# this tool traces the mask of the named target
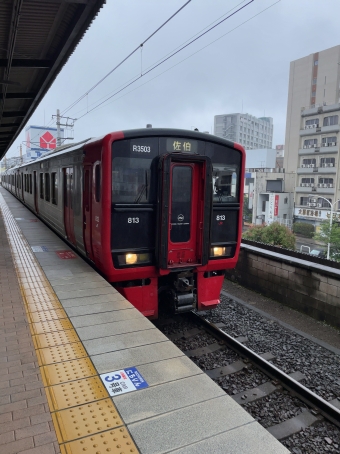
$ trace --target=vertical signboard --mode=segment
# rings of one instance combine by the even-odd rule
[[[278,216],[279,199],[279,195],[275,195],[274,206],[274,215],[275,217]]]

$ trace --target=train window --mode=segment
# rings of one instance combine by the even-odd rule
[[[44,199],[44,174],[42,173],[40,173],[40,198],[43,199]]]
[[[54,173],[51,173],[51,189],[52,193],[51,195],[52,201],[51,199],[52,203],[53,204],[57,205],[58,203],[58,182],[57,175],[54,171]]]
[[[45,200],[49,202],[50,200],[50,177],[49,173],[45,173]]]
[[[30,174],[29,177],[29,193],[32,194],[32,174]]]
[[[101,168],[100,164],[97,164],[95,168],[95,198],[96,202],[100,202],[101,190]]]
[[[190,240],[191,207],[192,183],[192,168],[188,166],[182,166],[178,165],[173,167],[172,174],[172,185],[171,208],[171,222],[170,239],[172,243],[181,242],[186,242]],[[179,216],[182,216],[184,220],[179,220]]]
[[[151,173],[151,169],[152,159],[127,158],[123,157],[116,157],[113,159],[112,172],[112,203],[152,203],[154,199],[153,191],[150,191]]]

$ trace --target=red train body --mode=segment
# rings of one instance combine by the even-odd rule
[[[157,318],[159,299],[170,302],[175,312],[183,312],[195,307],[199,310],[212,309],[218,304],[225,269],[235,267],[238,258],[242,228],[242,210],[245,152],[241,146],[214,136],[191,131],[168,129],[142,129],[111,133],[97,139],[90,139],[81,143],[60,148],[45,154],[40,158],[9,170],[3,175],[2,184],[83,255],[138,309],[147,317]]]

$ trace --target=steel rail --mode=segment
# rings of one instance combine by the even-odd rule
[[[227,344],[227,346],[241,356],[248,359],[251,362],[264,373],[271,378],[278,381],[283,387],[309,406],[313,409],[318,411],[328,420],[340,428],[340,410],[335,407],[313,392],[292,378],[272,364],[226,333],[221,330],[203,317],[194,312],[190,312],[190,317],[197,322],[202,325],[212,334]]]

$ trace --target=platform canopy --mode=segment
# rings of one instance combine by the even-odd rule
[[[78,44],[106,0],[0,0],[0,160],[17,137]]]

